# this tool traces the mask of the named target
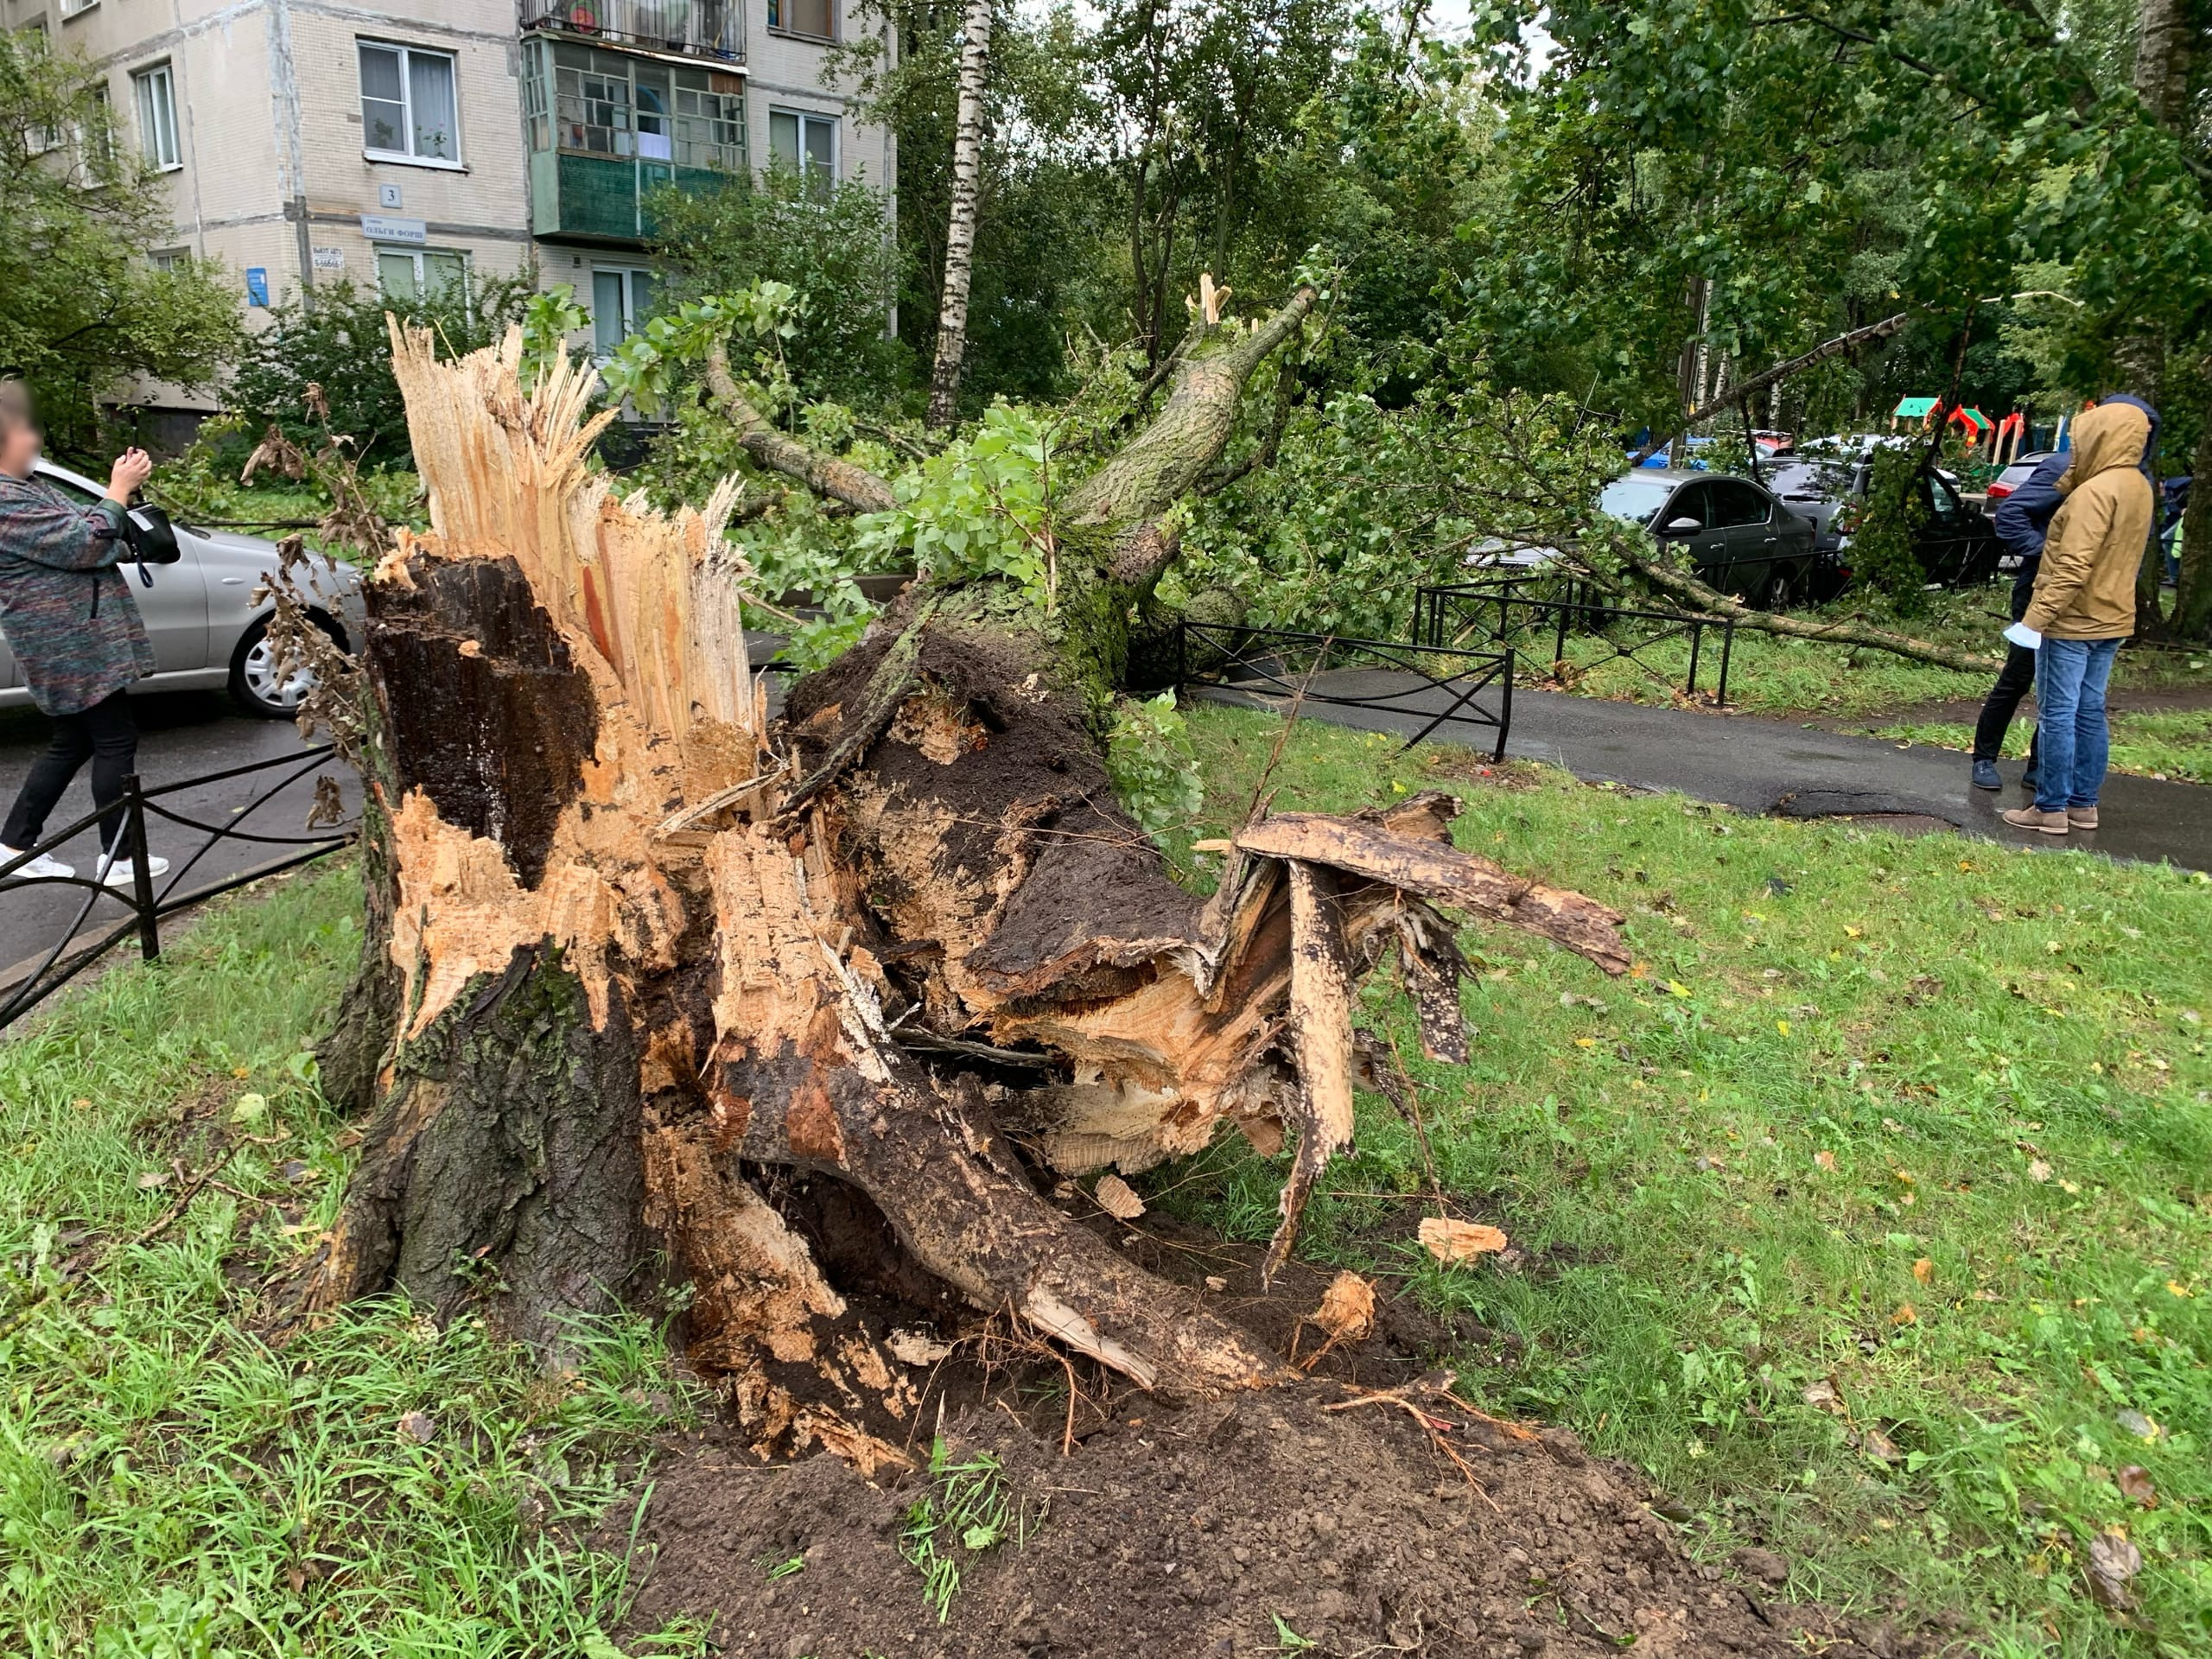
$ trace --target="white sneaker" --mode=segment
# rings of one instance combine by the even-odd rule
[[[13,872],[8,879],[12,880],[41,878],[65,878],[75,875],[75,868],[46,855],[41,855]],[[0,844],[0,867],[22,855],[18,850]]]
[[[132,887],[136,880],[134,861],[127,858],[119,858],[105,868],[100,877],[103,886],[120,889]],[[169,867],[168,861],[157,855],[149,855],[146,861],[149,880],[166,873]],[[103,866],[108,862],[104,857]]]

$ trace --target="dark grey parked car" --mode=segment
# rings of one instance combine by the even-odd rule
[[[1821,563],[1814,597],[1832,597],[1850,578],[1849,537],[1841,529],[1842,508],[1863,499],[1872,474],[1869,456],[1833,458],[1789,458],[1776,462],[1768,480],[1774,490],[1795,512],[1815,521]],[[1994,572],[1999,550],[1988,518],[1963,501],[1949,478],[1940,472],[1917,477],[1923,517],[1913,550],[1929,581],[1952,588],[1986,582]]]
[[[1645,525],[1658,539],[1683,546],[1700,577],[1722,591],[1769,608],[1783,607],[1806,593],[1815,562],[1815,524],[1757,482],[1731,475],[1701,471],[1641,467],[1610,483],[1601,493],[1600,509],[1617,518]]]

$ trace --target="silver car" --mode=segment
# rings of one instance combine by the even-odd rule
[[[136,693],[225,688],[249,714],[286,718],[295,713],[313,683],[304,668],[280,673],[266,637],[274,602],[259,594],[281,566],[277,546],[264,539],[173,526],[179,557],[170,563],[125,563],[124,573],[148,631],[156,658],[156,671],[128,689]],[[293,582],[304,593],[309,613],[343,649],[354,650],[365,635],[360,571],[312,556],[294,569]],[[102,485],[41,459],[36,474],[72,502],[89,506],[105,493]],[[0,639],[0,708],[29,707],[30,700],[4,639]],[[157,531],[154,518],[142,508],[132,512],[142,531]]]

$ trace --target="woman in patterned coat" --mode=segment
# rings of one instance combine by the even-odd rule
[[[137,734],[124,688],[155,671],[155,658],[143,623],[117,563],[125,549],[122,531],[129,499],[150,474],[152,462],[142,449],[130,448],[114,462],[105,496],[91,509],[79,509],[35,477],[42,443],[28,397],[19,383],[0,383],[0,626],[34,703],[55,722],[51,744],[34,763],[0,833],[0,880],[74,874],[73,868],[48,856],[17,862],[43,836],[47,820],[77,770],[90,758],[94,805],[106,809],[122,799],[124,780],[135,768]],[[101,821],[103,849],[97,876],[109,886],[129,887],[135,878],[132,862],[116,855],[124,822],[118,810]],[[149,857],[149,877],[167,869],[167,861]]]

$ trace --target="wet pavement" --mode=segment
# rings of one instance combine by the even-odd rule
[[[2000,810],[2028,803],[2018,783],[2024,760],[1999,763],[2008,787],[1996,794],[1973,788],[1966,754],[1861,737],[1755,716],[1641,705],[1516,688],[1507,753],[1558,766],[1583,779],[1680,792],[1756,814],[1933,818],[1968,834],[2009,844],[2091,850],[2121,858],[2212,870],[2212,788],[2112,773],[2101,792],[2100,830],[2057,837],[2018,830],[1999,819]],[[1414,676],[1386,671],[1344,670],[1316,676],[1311,690],[1338,696],[1389,695],[1390,711],[1307,701],[1302,715],[1357,728],[1414,734],[1451,702],[1449,695],[1424,689]],[[1193,686],[1188,693],[1209,700],[1279,710],[1287,700],[1232,686]],[[1488,753],[1494,734],[1469,725],[1440,726],[1427,741],[1458,742]]]
[[[142,731],[137,770],[147,789],[258,761],[309,753],[292,722],[247,717],[218,691],[134,696],[131,708]],[[304,836],[316,775],[326,772],[340,783],[350,824],[359,801],[359,781],[351,769],[334,759],[194,785],[161,798],[161,805],[186,817],[274,836]],[[129,917],[119,899],[101,893],[85,912],[86,887],[19,882],[0,887],[0,989],[11,985],[64,935],[108,931]],[[296,849],[228,838],[214,842],[187,869],[187,863],[208,839],[205,833],[156,817],[149,810],[148,835],[151,851],[171,861],[171,869],[154,883],[181,894],[286,855]],[[10,803],[30,764],[48,740],[49,722],[32,710],[0,711],[0,807]],[[88,766],[81,769],[48,823],[49,834],[92,812]],[[98,856],[95,830],[88,826],[55,855],[90,876]],[[245,809],[294,771],[302,773],[250,813]],[[134,940],[117,948],[135,951]]]

